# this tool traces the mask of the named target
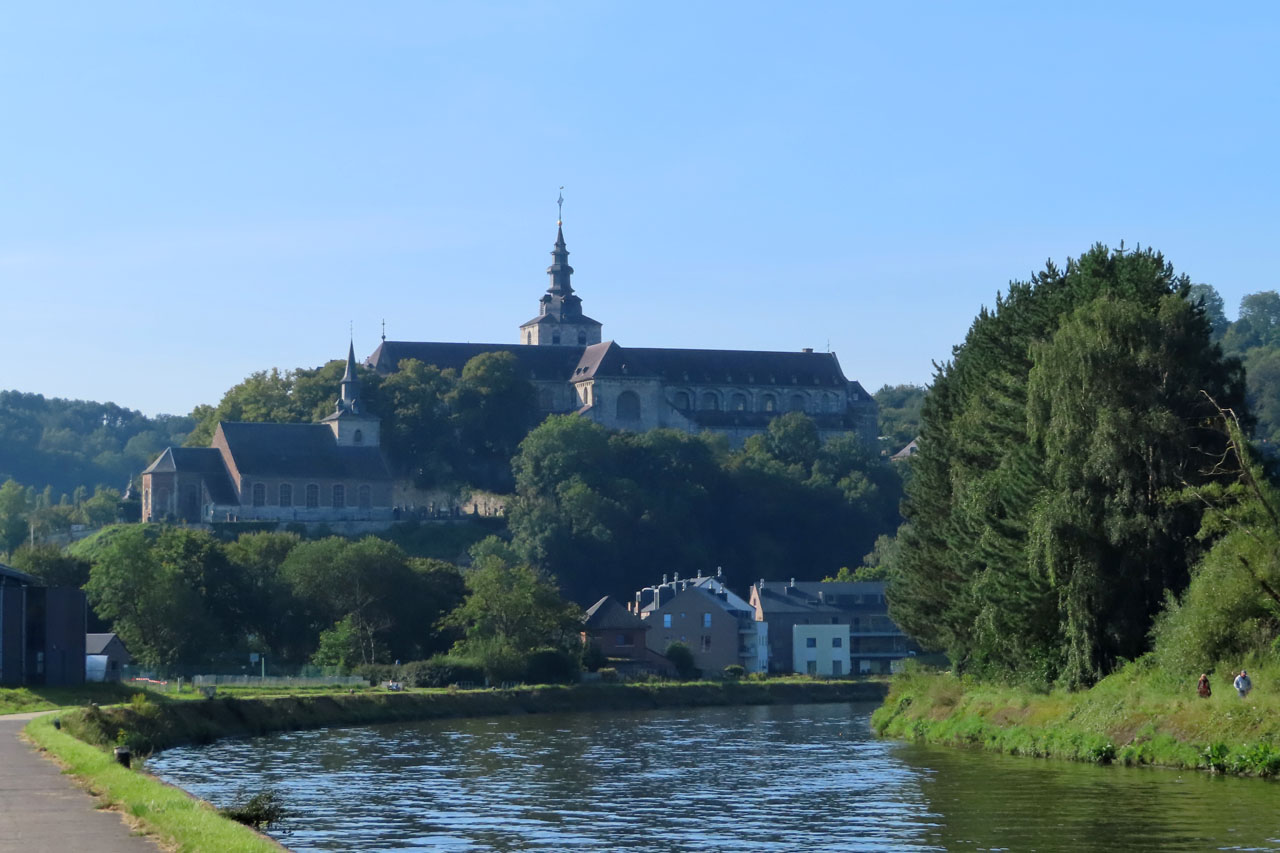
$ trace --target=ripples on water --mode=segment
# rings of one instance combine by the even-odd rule
[[[1090,767],[899,744],[873,739],[868,726],[869,705],[834,704],[506,717],[296,732],[167,751],[147,762],[150,771],[219,806],[269,785],[281,791],[292,816],[272,833],[295,851],[482,850],[682,851],[896,851],[951,850],[1071,851],[1280,850],[1279,789],[1272,783],[1150,770]]]

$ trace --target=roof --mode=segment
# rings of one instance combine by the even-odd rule
[[[538,346],[519,344],[506,344],[384,341],[365,362],[383,376],[395,372],[403,360],[414,359],[443,370],[452,369],[460,373],[467,362],[478,355],[493,352],[507,352],[513,354],[530,379],[554,379],[569,380],[585,349],[579,346]]]
[[[107,646],[114,640],[124,649],[126,654],[129,654],[123,643],[113,631],[108,633],[90,633],[86,634],[86,654],[92,655],[105,654]]]
[[[597,630],[620,629],[649,629],[647,625],[637,616],[629,612],[610,596],[606,595],[586,610],[584,618],[584,626],[589,629]]]
[[[853,603],[852,597],[869,595],[884,596],[885,583],[881,581],[849,582],[797,582],[775,581],[756,584],[756,597],[764,613],[802,612],[806,613],[833,614],[845,613],[851,609],[866,606]]]
[[[146,474],[179,472],[200,474],[213,502],[221,505],[236,504],[238,500],[220,451],[216,448],[169,447],[146,469],[141,473]]]
[[[7,582],[14,582],[25,585],[40,585],[39,579],[33,576],[17,570],[0,563],[0,583]]]
[[[898,461],[907,459],[914,455],[918,452],[918,437],[910,442],[900,450],[892,455],[890,459],[894,461]]]
[[[670,383],[702,383],[847,388],[849,381],[845,376],[834,353],[650,348],[627,348],[611,341],[587,347],[573,373],[573,380],[607,376],[631,376],[658,377]]]
[[[241,476],[384,480],[391,480],[391,474],[378,447],[339,446],[331,429],[323,424],[291,424],[220,422],[217,431],[221,436]]]

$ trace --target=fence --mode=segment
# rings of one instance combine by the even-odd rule
[[[233,687],[301,687],[334,686],[344,687],[367,686],[368,682],[365,678],[354,676],[271,676],[229,675],[194,675],[191,680],[192,685],[197,688],[210,686]]]

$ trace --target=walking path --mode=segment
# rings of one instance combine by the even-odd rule
[[[47,712],[0,716],[0,853],[77,853],[82,850],[97,853],[156,853],[158,847],[146,838],[134,835],[116,812],[95,809],[93,800],[70,779],[62,774],[55,763],[43,757],[29,744],[19,739],[19,733],[28,720]]]

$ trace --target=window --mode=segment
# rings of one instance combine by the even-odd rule
[[[252,505],[255,507],[261,507],[265,505],[265,483],[252,483]]]
[[[806,648],[816,648],[816,637],[807,637],[806,640]]]
[[[356,429],[353,435],[353,444],[362,444],[363,440],[363,434],[361,429]]]
[[[711,613],[706,611],[703,615],[703,627],[707,628],[711,628]]]
[[[806,410],[806,399],[804,395],[796,394],[790,398],[790,411],[803,412]]]
[[[342,484],[335,484],[332,490],[332,504],[334,508],[341,508],[345,507],[345,486]]]
[[[843,670],[842,661],[837,660],[832,662],[832,676],[839,676],[843,675]]]
[[[711,635],[701,635],[700,640],[700,650],[703,652],[709,652],[711,649]]]
[[[561,337],[558,331],[552,334],[552,345],[559,345],[561,341]]]
[[[319,504],[319,486],[316,484],[308,484],[306,487],[306,507],[310,509],[318,508]]]
[[[669,613],[663,615],[663,628],[672,628],[672,617]]]
[[[741,412],[748,410],[748,400],[745,394],[737,393],[732,397],[732,410]]]
[[[633,644],[630,634],[617,634],[615,640],[615,645],[621,647],[634,645]]]
[[[532,333],[527,331],[526,338],[526,344],[531,345],[532,343]]]
[[[359,508],[364,509],[371,509],[371,487],[368,485],[361,485],[358,490],[358,500]]]
[[[678,410],[685,411],[689,410],[691,407],[691,399],[689,393],[684,391],[679,391],[674,396],[674,405]]]
[[[279,490],[278,501],[280,507],[292,507],[292,485],[287,483],[279,485]]]
[[[817,673],[817,662],[812,660],[807,662],[806,673],[812,675]]]
[[[832,640],[832,648],[842,648],[843,645],[841,637],[834,637]]]
[[[839,617],[835,616],[831,616],[831,624],[839,624]]]
[[[706,392],[702,395],[700,408],[704,410],[713,411],[719,410],[719,400],[717,396],[714,392]]]
[[[771,413],[777,411],[777,402],[775,397],[771,394],[765,394],[762,399],[762,407],[763,411]]]
[[[628,390],[619,394],[616,404],[616,412],[618,420],[629,421],[639,421],[641,416],[641,405],[639,397],[636,392]]]

